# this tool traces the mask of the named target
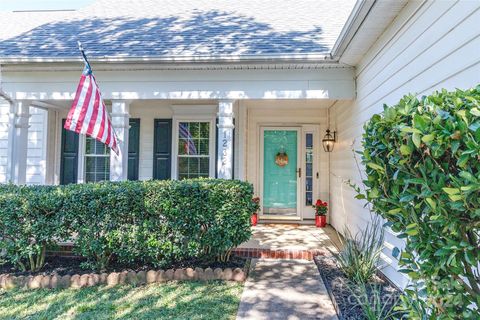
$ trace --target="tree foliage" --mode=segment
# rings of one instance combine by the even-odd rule
[[[392,230],[399,233],[399,237],[405,239],[406,245],[398,258],[403,270],[416,283],[417,291],[434,319],[480,319],[480,279],[479,275],[480,249],[479,235],[480,221],[480,85],[475,88],[466,91],[458,90],[451,92],[444,90],[419,99],[413,96],[405,96],[394,106],[385,106],[383,114],[374,115],[364,127],[362,161],[366,169],[366,193],[357,198],[365,198],[373,204],[373,210],[387,220]]]

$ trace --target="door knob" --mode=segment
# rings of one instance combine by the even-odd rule
[[[297,172],[298,174],[299,179],[301,176],[301,168],[298,168]]]

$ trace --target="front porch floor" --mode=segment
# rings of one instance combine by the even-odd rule
[[[242,244],[233,251],[238,255],[255,258],[286,259],[297,259],[312,260],[314,255],[325,254],[330,250],[335,251],[341,246],[341,242],[337,233],[332,227],[320,228],[310,225],[286,224],[259,224],[253,228],[253,234],[250,240]]]

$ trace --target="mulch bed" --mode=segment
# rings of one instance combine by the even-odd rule
[[[336,310],[339,320],[357,320],[366,319],[363,315],[362,309],[353,295],[350,288],[351,284],[342,271],[337,267],[336,259],[332,256],[329,255],[325,256],[317,256],[313,258],[319,270],[321,276]],[[373,281],[373,283],[381,288],[381,292],[380,296],[388,309],[398,303],[401,291],[397,288],[384,276],[379,272]],[[372,297],[369,293],[368,297]]]
[[[8,264],[0,265],[0,274],[9,274],[13,276],[26,276],[47,275],[56,274],[59,276],[79,274],[77,275],[89,274],[97,270],[81,268],[81,263],[87,260],[77,257],[47,256],[45,265],[40,272],[21,272],[17,270],[11,265]],[[162,269],[166,270],[168,269],[197,268],[209,268],[213,269],[218,268],[224,269],[229,268],[233,269],[237,268],[244,269],[249,259],[244,257],[232,256],[229,262],[210,261],[197,259],[192,259],[180,261],[164,266]],[[113,261],[105,272],[113,272],[132,271],[137,272],[142,271],[155,270],[159,269],[152,266],[146,265],[126,265]]]

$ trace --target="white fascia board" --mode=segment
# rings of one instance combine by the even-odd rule
[[[350,68],[332,68],[320,70],[231,70],[199,71],[160,71],[156,70],[140,71],[122,70],[97,72],[96,77],[105,99],[124,99],[128,100],[147,99],[263,99],[352,99],[354,95],[354,70]],[[42,71],[10,71],[4,73],[4,91],[13,98],[44,101],[51,100],[72,100],[77,87],[81,69],[73,71],[54,72]]]
[[[89,61],[93,63],[161,63],[165,64],[184,63],[213,63],[270,62],[274,63],[281,62],[294,62],[298,63],[315,62],[319,63],[323,62],[330,63],[335,61],[329,53],[320,54],[282,54],[260,55],[240,55],[236,56],[232,55],[204,56],[140,56],[136,57],[122,56],[117,56],[89,57]],[[44,63],[48,63],[83,62],[79,54],[79,58],[65,57],[28,57],[20,56],[4,57],[0,58],[0,64]]]
[[[358,0],[355,5],[351,13],[337,39],[331,51],[332,59],[338,61],[348,46],[367,17],[369,13],[376,3],[376,0]]]

